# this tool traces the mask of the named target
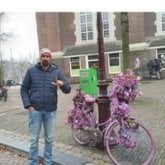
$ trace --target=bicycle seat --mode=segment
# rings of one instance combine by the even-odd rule
[[[94,103],[96,100],[96,98],[89,95],[85,95],[85,101],[89,103]]]

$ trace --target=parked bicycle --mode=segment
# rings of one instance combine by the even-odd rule
[[[8,94],[8,90],[7,86],[1,85],[0,83],[0,100],[4,100],[5,103],[7,100]]]
[[[73,98],[74,107],[69,110],[69,114],[67,118],[67,123],[71,128],[72,133],[74,138],[79,144],[84,145],[91,144],[95,145],[103,141],[105,147],[109,157],[114,164],[121,165],[130,165],[128,164],[137,165],[146,165],[150,163],[153,158],[155,154],[155,145],[154,140],[149,130],[140,122],[133,118],[129,116],[130,109],[129,102],[135,99],[138,93],[137,84],[138,86],[138,81],[137,77],[129,73],[125,74],[126,75],[121,74],[114,78],[111,91],[107,94],[110,99],[111,112],[112,112],[111,116],[108,120],[103,123],[97,123],[97,116],[95,111],[94,104],[97,99],[91,96],[85,94],[78,88]],[[101,131],[99,128],[100,126],[104,128]]]

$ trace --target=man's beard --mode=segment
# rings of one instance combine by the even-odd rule
[[[43,62],[42,60],[42,64],[45,68],[46,67],[49,65],[48,61],[44,60]]]

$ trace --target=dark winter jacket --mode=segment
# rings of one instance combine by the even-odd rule
[[[155,71],[160,71],[161,67],[161,61],[158,59],[154,59],[155,63]]]
[[[21,95],[24,107],[24,108],[28,108],[29,106],[33,106],[35,110],[39,110],[38,111],[42,110],[55,111],[57,108],[57,98],[58,100],[57,91],[57,87],[53,84],[51,83],[53,82],[58,79],[58,80],[62,80],[64,83],[65,84],[61,87],[59,88],[65,93],[69,93],[71,90],[70,84],[69,83],[65,77],[63,75],[59,69],[56,65],[50,65],[47,71],[44,71],[41,66],[39,62],[38,64],[37,64],[33,67],[29,68],[26,73],[25,77],[21,86]]]
[[[154,62],[155,61],[151,60],[147,63],[147,65],[150,75],[152,75],[154,70]]]

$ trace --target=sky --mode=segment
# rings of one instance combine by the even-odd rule
[[[59,0],[13,0],[15,1],[7,0],[3,0],[0,6],[1,11],[7,10],[10,11],[24,11],[22,12],[29,11],[73,11],[101,11],[164,11],[165,1],[165,0],[115,0]]]
[[[31,61],[32,59],[31,58],[37,58],[38,52],[38,44],[37,33],[35,17],[35,12],[5,12],[4,18],[2,22],[1,20],[1,26],[3,30],[14,33],[13,34],[13,37],[9,38],[7,41],[3,42],[1,47],[3,54],[3,58],[6,59],[10,59],[12,58],[16,60],[20,60],[22,58],[29,58]]]
[[[8,30],[13,31],[16,36],[8,42],[3,46],[5,58],[13,58],[18,60],[21,58],[25,57],[29,58],[29,54],[38,55],[38,45],[36,27],[35,16],[35,12],[45,12],[49,11],[53,12],[64,11],[70,12],[89,11],[107,11],[112,12],[129,11],[133,12],[138,11],[136,12],[143,11],[164,11],[165,0],[151,0],[153,1],[147,0],[96,0],[59,0],[61,1],[53,0],[15,0],[13,1],[9,0],[5,0],[0,6],[0,11],[6,12],[6,19],[4,27]]]

